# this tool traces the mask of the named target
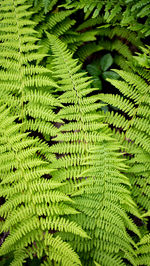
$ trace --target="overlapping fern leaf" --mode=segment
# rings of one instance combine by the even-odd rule
[[[35,1],[35,8],[33,5],[34,0],[33,2],[32,0],[31,10],[35,12],[33,13],[32,17],[32,20],[35,21],[36,25],[35,29],[37,30],[38,34],[38,38],[40,38],[38,44],[41,46],[39,50],[39,53],[46,53],[51,54],[48,40],[46,35],[45,32],[46,31],[59,37],[60,36],[63,40],[63,41],[67,43],[70,50],[72,51],[76,51],[76,49],[84,43],[87,42],[96,40],[95,36],[97,31],[93,30],[88,32],[78,32],[76,31],[74,26],[77,22],[77,21],[74,14],[76,11],[76,9],[68,10],[64,9],[59,6],[59,9],[53,9],[57,1],[55,0],[50,2],[47,15],[44,14],[44,12],[43,7],[42,9],[43,3],[40,1]],[[39,59],[38,63],[41,60]]]
[[[149,209],[149,140],[149,80],[147,72],[143,70],[141,78],[136,74],[119,71],[119,75],[126,81],[111,81],[119,89],[123,96],[98,95],[96,88],[90,88],[91,81],[84,72],[80,70],[80,66],[67,49],[67,45],[57,38],[61,35],[66,34],[63,39],[74,52],[82,42],[94,40],[99,30],[80,33],[69,29],[75,24],[75,20],[68,18],[75,10],[61,11],[57,10],[45,19],[44,13],[49,12],[57,1],[42,1],[36,8],[40,10],[45,2],[45,9],[41,15],[33,17],[33,1],[23,0],[2,0],[0,4],[0,26],[1,30],[0,41],[0,140],[0,196],[4,199],[0,209],[1,225],[1,232],[4,232],[3,242],[0,248],[0,255],[12,253],[14,257],[11,266],[21,266],[29,258],[37,257],[42,259],[44,265],[112,265],[116,266],[129,264],[138,265],[146,263],[149,257],[149,247],[143,251],[142,246],[149,241],[149,236],[140,242],[141,247],[137,250],[137,246],[128,232],[132,232],[137,240],[141,235],[129,215],[140,216],[131,197],[131,186],[128,178],[122,172],[129,171],[131,183],[133,185],[132,194],[143,209]],[[112,137],[112,133],[103,122],[104,120],[115,125],[123,130],[122,139],[127,141],[128,153],[134,155],[130,161],[132,168],[128,169],[120,152],[121,146]],[[100,110],[103,105],[100,100],[113,104],[123,112],[126,112],[127,120],[120,114],[101,114]],[[44,61],[44,66],[49,62],[48,69],[37,64],[47,55],[41,54],[42,50],[54,55],[48,61]],[[38,50],[42,43],[37,37],[42,36],[46,37],[45,47]],[[41,17],[44,22],[39,29],[38,34],[34,29],[36,22],[39,26]],[[104,11],[113,18],[110,5],[109,9]],[[45,30],[56,33],[57,37],[47,33],[47,38]],[[95,7],[91,7],[89,11],[93,12]],[[141,253],[141,260],[136,257]],[[110,38],[116,34],[115,29]],[[94,16],[97,16],[96,8]],[[131,43],[135,43],[132,37]],[[128,51],[124,48],[124,54]],[[121,31],[119,36],[123,37]],[[101,46],[95,48],[100,50]]]
[[[56,3],[59,1],[57,0],[41,0],[43,1],[37,0],[32,0],[29,2],[32,2],[36,8],[40,6],[43,8],[44,8],[44,12],[45,14],[52,10],[53,6],[57,4]]]
[[[97,17],[103,8],[105,8],[105,19],[109,22],[118,14],[119,16],[119,11],[120,13],[121,9],[123,2],[121,1],[115,1],[117,0],[111,1],[103,1],[103,2],[99,0],[97,1],[89,0],[91,1],[86,0],[82,0],[78,1],[74,0],[75,1],[68,1],[65,6],[68,8],[76,7],[77,8],[83,9],[85,14],[85,18],[89,17],[92,13],[92,17],[94,18]]]
[[[119,90],[120,94],[114,95],[109,94],[101,95],[100,97],[103,101],[116,108],[115,110],[107,114],[106,121],[110,124],[117,128],[121,129],[122,133],[118,135],[122,143],[127,146],[128,150],[126,151],[133,156],[130,161],[132,168],[129,170],[133,187],[133,194],[138,203],[145,209],[148,210],[150,207],[150,199],[149,192],[150,178],[149,180],[150,166],[150,123],[149,119],[150,109],[150,88],[148,75],[149,75],[148,71],[139,69],[138,71],[141,75],[137,73],[127,72],[120,70],[116,70],[122,79],[117,81],[113,80],[109,80],[111,83],[113,85]]]
[[[39,45],[41,45],[41,47],[39,50],[40,53],[48,53],[50,49],[49,48],[49,44],[45,31],[48,31],[58,36],[60,36],[62,37],[69,32],[70,28],[77,22],[75,20],[70,18],[71,14],[72,14],[76,11],[68,10],[61,10],[58,12],[50,12],[49,15],[48,15],[41,20],[41,19],[38,21],[37,17],[33,18],[37,23],[37,27],[38,35],[40,38]]]
[[[8,232],[8,235],[5,240],[0,249],[0,256],[14,251],[14,260],[11,265],[21,265],[27,257],[33,258],[34,253],[40,258],[44,256],[48,256],[48,261],[57,261],[63,265],[80,265],[80,261],[77,255],[67,243],[63,242],[59,236],[55,237],[54,234],[57,231],[71,232],[86,237],[86,233],[75,223],[68,220],[67,215],[77,213],[72,203],[72,200],[64,193],[59,191],[59,187],[63,185],[59,182],[54,181],[49,177],[54,170],[46,159],[43,158],[42,152],[43,148],[42,143],[40,144],[38,139],[29,138],[26,133],[20,133],[21,125],[14,122],[15,117],[9,115],[9,109],[6,109],[6,106],[1,105],[0,114],[0,121],[1,125],[0,132],[0,192],[0,196],[4,198],[5,202],[1,205],[0,214],[3,218],[1,232]]]
[[[99,0],[96,1],[92,0],[82,0],[78,1],[74,0],[69,0],[64,6],[67,8],[75,8],[84,10],[85,15],[85,19],[89,17],[89,16],[93,18],[94,19],[101,15],[107,23],[116,24],[118,23],[122,25],[120,26],[125,26],[132,30],[138,32],[140,36],[141,35],[145,36],[149,36],[150,32],[149,28],[150,18],[149,20],[150,7],[149,0],[124,0],[126,1],[118,0],[120,1],[114,0],[115,1],[107,0],[103,1]],[[141,19],[144,19],[144,23],[141,22]]]
[[[37,22],[37,26],[36,28],[38,32],[38,36],[40,37],[39,45],[41,45],[41,47],[39,50],[40,53],[50,53],[50,51],[49,42],[45,33],[46,30],[50,33],[62,38],[64,42],[68,43],[69,50],[74,51],[85,42],[93,41],[96,40],[95,36],[97,32],[96,30],[91,31],[87,32],[77,32],[75,29],[74,25],[76,24],[76,20],[72,18],[76,10],[60,10],[58,11],[49,13],[49,15],[48,15],[41,20],[35,16],[35,18],[32,18]]]
[[[0,77],[1,81],[0,82],[1,87],[4,93],[8,94],[6,101],[11,107],[12,105],[15,115],[17,111],[21,119],[25,116],[24,110],[25,98],[26,94],[30,88],[31,91],[35,86],[40,90],[42,86],[42,88],[53,87],[57,86],[49,76],[50,71],[34,63],[37,61],[35,60],[43,58],[44,55],[36,53],[39,47],[36,43],[37,39],[36,35],[36,31],[34,29],[35,22],[31,21],[29,18],[32,12],[28,11],[29,5],[26,4],[27,0],[22,0],[18,1],[14,0],[6,0],[0,2],[0,13],[1,19],[0,23],[1,33],[0,38],[1,42],[0,45],[0,66],[1,64]],[[20,109],[22,111],[20,114]]]
[[[80,255],[83,265],[93,265],[93,259],[103,265],[126,265],[123,259],[127,259],[133,265],[137,265],[134,261],[135,251],[136,246],[131,238],[127,233],[125,228],[127,228],[140,236],[138,231],[133,222],[128,216],[126,212],[128,211],[137,215],[134,209],[134,205],[131,199],[130,194],[127,188],[129,184],[127,178],[119,172],[125,167],[119,155],[117,157],[115,151],[117,145],[111,142],[98,144],[92,151],[89,157],[91,164],[89,171],[87,169],[87,178],[82,179],[80,183],[75,186],[81,190],[74,193],[73,197],[81,214],[71,217],[73,221],[79,222],[91,238],[91,240],[83,240],[79,237],[73,237],[72,234],[68,234],[67,240],[71,242],[73,248],[77,250]],[[63,239],[66,239],[65,235]]]
[[[82,62],[84,62],[88,57],[97,52],[103,50],[107,50],[113,53],[114,59],[114,63],[116,64],[123,69],[127,71],[129,70],[129,68],[128,64],[124,64],[126,60],[131,61],[132,59],[132,54],[133,46],[135,50],[137,46],[142,46],[142,43],[139,37],[136,33],[129,30],[124,27],[118,26],[113,27],[108,24],[102,25],[104,23],[103,18],[99,17],[96,19],[90,19],[86,21],[77,28],[77,31],[84,30],[88,33],[88,27],[93,29],[94,30],[96,25],[96,32],[97,42],[96,44],[94,40],[89,43],[85,44],[78,48],[75,54],[80,60]]]
[[[40,127],[40,131],[43,135],[48,133],[49,138],[56,135],[56,128],[52,127],[54,122],[60,122],[55,115],[53,109],[59,106],[59,102],[51,95],[51,91],[57,87],[56,83],[52,80],[50,70],[37,64],[37,60],[42,59],[45,55],[38,52],[39,47],[36,42],[37,42],[36,32],[34,29],[35,22],[31,21],[30,18],[32,12],[28,11],[31,5],[27,5],[28,1],[22,0],[18,1],[14,0],[8,0],[6,1],[1,1],[0,6],[0,13],[2,18],[0,22],[2,35],[0,37],[1,41],[0,46],[0,62],[1,66],[0,73],[1,94],[3,95],[3,100],[8,106],[12,107],[12,113],[19,116],[19,120],[23,121],[24,130],[28,130],[37,131],[38,127]],[[44,118],[42,122],[40,122],[40,117]]]
[[[148,234],[144,236],[141,240],[138,245],[138,250],[137,255],[138,255],[136,260],[136,264],[142,266],[140,265],[144,265],[149,266],[150,264],[150,234]]]
[[[0,77],[1,92],[0,93],[0,121],[1,125],[0,132],[0,188],[0,196],[4,198],[4,203],[1,207],[0,214],[2,221],[1,232],[9,232],[0,250],[0,256],[12,252],[14,255],[14,260],[11,265],[21,265],[28,257],[32,258],[35,254],[40,258],[44,256],[48,261],[47,263],[54,261],[64,265],[80,265],[80,261],[77,254],[73,251],[70,245],[61,240],[60,236],[54,237],[55,231],[68,231],[79,234],[86,238],[87,235],[80,226],[68,220],[67,215],[77,213],[74,207],[73,202],[65,192],[60,192],[59,188],[63,184],[51,180],[51,173],[53,170],[51,163],[52,157],[47,145],[43,143],[37,138],[33,138],[29,135],[39,128],[42,134],[48,133],[49,137],[56,135],[56,127],[53,131],[52,122],[58,122],[52,109],[60,105],[50,94],[52,87],[58,87],[48,74],[50,71],[37,65],[35,60],[43,57],[43,55],[35,53],[38,48],[34,34],[33,23],[28,18],[31,14],[28,10],[29,6],[25,0],[8,0],[0,2],[1,28],[0,59],[1,64]],[[24,133],[27,129],[30,133]]]
[[[102,105],[99,101],[99,95],[89,96],[94,89],[90,89],[90,82],[89,78],[85,76],[85,73],[79,71],[80,67],[75,60],[72,59],[72,55],[67,49],[65,44],[52,35],[48,34],[48,36],[54,58],[53,65],[54,76],[59,86],[58,90],[61,95],[59,97],[60,102],[64,105],[57,114],[64,123],[58,129],[57,137],[53,139],[54,143],[49,149],[56,155],[56,159],[52,162],[52,166],[57,169],[52,174],[53,180],[67,184],[63,188],[71,197],[75,202],[76,206],[80,213],[74,216],[70,216],[70,220],[78,222],[88,233],[91,238],[83,241],[80,237],[75,237],[71,233],[66,237],[62,232],[61,236],[69,241],[72,246],[80,254],[83,265],[94,265],[94,261],[103,265],[125,265],[124,259],[129,260],[134,266],[135,247],[135,243],[125,230],[127,228],[136,234],[140,235],[132,220],[128,216],[127,212],[138,215],[135,205],[131,198],[129,188],[130,184],[128,180],[120,171],[127,169],[118,151],[119,147],[116,142],[112,139],[109,131],[105,125],[101,122],[102,118],[98,111]]]

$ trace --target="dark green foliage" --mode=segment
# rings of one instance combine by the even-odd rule
[[[106,80],[106,78],[118,79],[119,77],[119,75],[113,71],[109,70],[109,69],[113,63],[113,59],[110,53],[106,54],[99,59],[95,60],[90,64],[88,64],[86,68],[88,72],[92,77],[93,80],[92,85],[93,87],[98,88],[100,89],[98,90],[102,90],[102,79]]]

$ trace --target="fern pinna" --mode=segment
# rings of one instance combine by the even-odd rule
[[[58,90],[61,94],[59,97],[60,102],[64,105],[57,114],[64,123],[58,129],[57,137],[53,140],[58,143],[51,145],[50,150],[56,154],[56,158],[51,165],[58,170],[52,172],[52,179],[56,181],[67,182],[66,186],[59,190],[65,189],[66,193],[70,195],[80,213],[74,216],[70,216],[70,220],[79,223],[85,230],[91,238],[83,241],[80,237],[75,237],[72,233],[67,235],[62,232],[61,236],[70,243],[75,250],[80,254],[83,265],[94,265],[94,261],[103,265],[125,265],[122,259],[126,259],[134,265],[135,248],[135,244],[126,231],[127,228],[139,236],[139,232],[134,224],[127,214],[129,212],[139,215],[135,205],[130,196],[129,188],[130,184],[128,180],[124,175],[119,172],[126,168],[126,167],[120,155],[117,151],[119,147],[116,142],[112,139],[107,127],[101,122],[102,118],[98,111],[102,105],[99,101],[99,95],[89,96],[94,89],[89,88],[91,82],[84,72],[79,72],[80,67],[74,59],[72,59],[72,54],[67,50],[66,45],[59,40],[55,36],[48,34],[51,47],[54,58],[53,63],[54,78],[59,86]]]

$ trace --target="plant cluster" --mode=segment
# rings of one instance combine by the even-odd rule
[[[0,0],[0,7],[0,128],[0,264],[4,266],[40,265],[45,266],[77,266],[81,265],[86,266],[137,266],[150,265],[150,144],[150,47],[148,43],[150,32],[150,5],[149,0],[99,0],[95,1],[91,0]]]

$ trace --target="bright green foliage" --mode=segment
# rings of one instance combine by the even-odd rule
[[[53,260],[62,264],[60,265],[79,265],[80,261],[78,257],[68,244],[62,241],[60,237],[56,237],[50,236],[48,232],[62,231],[87,236],[80,226],[75,223],[69,221],[66,215],[77,213],[70,198],[64,193],[59,191],[59,187],[63,184],[51,180],[51,172],[54,171],[50,163],[53,157],[46,144],[42,143],[38,138],[34,139],[28,136],[28,133],[23,133],[26,128],[35,130],[39,127],[41,132],[49,135],[50,137],[56,134],[50,122],[58,122],[53,111],[54,106],[59,106],[59,104],[50,93],[46,92],[47,87],[58,86],[47,76],[42,76],[43,72],[49,73],[49,70],[43,68],[29,62],[44,56],[30,52],[39,48],[34,43],[36,39],[32,35],[35,30],[25,25],[30,25],[33,23],[23,18],[31,14],[25,10],[29,7],[23,4],[26,1],[2,1],[0,10],[2,18],[1,23],[4,34],[0,35],[3,42],[1,44],[1,86],[2,90],[0,96],[1,107],[0,118],[1,123],[0,134],[0,141],[1,145],[0,152],[0,167],[1,191],[0,195],[4,197],[5,201],[0,210],[0,215],[5,219],[2,223],[1,232],[10,232],[0,250],[0,254],[3,255],[14,251],[14,260],[11,265],[22,265],[23,261],[28,257],[33,258],[34,253],[40,258],[46,255],[49,260]],[[33,117],[33,121],[29,119],[27,123],[26,115]],[[37,91],[31,90],[35,86],[39,88]],[[16,123],[20,118],[24,123]],[[10,115],[12,111],[16,116]]]
[[[43,45],[39,51],[43,53],[51,53],[48,40],[45,34],[45,30],[52,34],[59,36],[67,43],[68,47],[71,51],[75,53],[75,56],[79,57],[81,62],[84,62],[87,57],[96,52],[106,49],[110,51],[115,51],[117,55],[114,59],[115,63],[119,65],[124,66],[123,60],[128,59],[132,60],[132,54],[130,48],[131,44],[136,46],[142,44],[138,35],[124,27],[114,24],[114,27],[112,28],[113,25],[106,23],[106,22],[102,15],[95,18],[91,18],[78,25],[78,21],[72,18],[76,11],[78,10],[75,8],[69,10],[65,10],[62,3],[57,2],[58,8],[57,8],[53,7],[53,0],[49,7],[47,16],[45,16],[44,11],[42,7],[42,2],[38,2],[35,9],[35,15],[33,15],[33,19],[37,24],[36,30],[38,31],[38,37],[40,38],[39,45]],[[129,46],[123,39],[129,40],[127,41],[131,43]],[[54,8],[54,12],[50,12],[52,8]],[[96,43],[96,37],[99,41],[99,43]],[[116,36],[116,40],[111,40]]]
[[[43,1],[36,0],[32,0],[29,2],[33,2],[35,7],[37,8],[38,7],[39,9],[39,5],[42,9],[44,6],[44,12],[45,14],[52,10],[53,6],[59,1],[57,0],[41,0]]]
[[[59,12],[57,8],[52,12],[51,12],[55,5],[57,1],[56,0],[52,1],[51,1],[49,6],[47,10],[48,13],[46,17],[43,9],[43,5],[41,1],[40,2],[36,1],[34,10],[35,14],[33,14],[32,18],[36,23],[36,29],[38,32],[38,37],[40,38],[39,45],[41,46],[39,50],[40,53],[51,53],[50,50],[49,43],[47,37],[45,33],[47,31],[52,34],[54,34],[59,37],[60,36],[68,45],[70,49],[70,50],[75,51],[81,45],[85,42],[96,40],[95,36],[97,31],[91,31],[90,34],[85,32],[80,33],[72,29],[76,23],[76,20],[71,18],[72,14],[74,14],[76,10],[77,9],[69,10],[60,9],[60,11]]]
[[[149,17],[150,5],[148,0],[107,0],[103,1],[83,0],[0,0],[0,7],[0,159],[0,254],[3,259],[0,264],[15,266],[42,264],[40,266],[76,266],[96,266],[122,265],[145,266],[150,265],[150,238],[149,234],[150,200],[150,123],[149,119],[150,111],[150,55],[148,43],[149,29]]]
[[[144,54],[139,53],[135,53],[138,55],[133,57],[139,62],[137,63],[143,67],[149,68],[150,66],[150,46],[147,45],[146,47],[141,47],[141,49],[143,53]]]
[[[47,17],[44,19],[42,25],[40,20],[40,25],[37,26],[37,29],[40,35],[41,40],[39,42],[40,46],[41,44],[41,49],[38,51],[41,52],[48,53],[50,49],[49,48],[49,44],[46,34],[45,36],[45,31],[47,31],[50,33],[52,33],[58,36],[63,36],[63,35],[68,33],[69,29],[76,23],[76,21],[69,18],[69,17],[73,12],[72,10],[66,11],[67,10],[49,14],[48,19]]]
[[[71,200],[67,195],[59,191],[59,187],[63,185],[59,182],[54,181],[45,177],[50,175],[54,170],[47,161],[42,159],[42,154],[43,146],[38,144],[39,143],[38,139],[33,139],[25,133],[20,133],[21,124],[14,124],[14,117],[10,116],[5,106],[1,106],[0,115],[0,121],[1,125],[0,132],[0,170],[1,182],[0,186],[1,196],[5,197],[6,201],[1,207],[0,212],[1,217],[5,217],[1,230],[5,232],[9,231],[9,235],[3,244],[0,250],[1,255],[14,251],[14,262],[10,265],[22,265],[21,263],[28,257],[32,258],[35,252],[39,258],[46,254],[49,258],[57,261],[61,261],[62,265],[79,265],[80,263],[78,256],[73,251],[69,245],[65,243],[58,237],[54,237],[48,234],[49,231],[58,231],[71,232],[86,237],[86,233],[75,223],[71,222],[66,218],[62,218],[61,215],[75,214],[76,210],[70,206]],[[41,156],[38,156],[39,152]]]
[[[46,14],[48,11],[49,6],[51,1],[49,0],[43,0],[44,10]]]
[[[50,136],[56,136],[56,130],[51,122],[59,122],[52,109],[55,106],[59,106],[59,104],[50,93],[51,89],[58,86],[51,78],[51,71],[42,66],[35,64],[36,60],[42,59],[44,55],[36,52],[39,47],[35,42],[37,41],[33,27],[35,23],[28,18],[32,14],[28,10],[29,6],[24,4],[27,1],[2,1],[0,10],[2,19],[0,22],[2,34],[1,35],[0,54],[1,58],[0,62],[1,66],[0,74],[1,80],[1,93],[4,102],[10,105],[15,115],[17,114],[24,123],[24,129],[28,129],[37,130],[41,116],[44,119],[40,125],[41,132]],[[27,115],[33,118],[26,121]],[[25,106],[28,102],[28,107]],[[9,80],[9,82],[5,81]]]
[[[150,125],[149,121],[150,107],[150,102],[149,85],[144,78],[140,77],[138,74],[126,72],[119,70],[115,70],[120,76],[124,80],[109,80],[111,84],[115,86],[120,92],[123,96],[119,95],[101,94],[100,98],[105,102],[114,107],[118,109],[107,114],[107,119],[106,120],[109,124],[113,124],[116,128],[120,128],[123,130],[122,135],[120,135],[121,142],[128,144],[128,153],[134,154],[134,157],[129,161],[133,167],[129,170],[132,174],[131,178],[133,186],[133,194],[136,199],[138,203],[146,209],[149,209],[150,205],[149,188],[150,181],[149,177],[150,167]],[[135,143],[131,146],[131,141]]]
[[[134,265],[134,258],[135,254],[134,249],[135,245],[133,241],[126,232],[126,228],[133,231],[139,235],[138,230],[126,213],[128,211],[138,216],[134,203],[130,197],[130,193],[127,187],[130,186],[127,178],[118,171],[126,169],[122,159],[118,153],[114,152],[120,148],[111,138],[107,129],[100,121],[101,117],[96,111],[102,106],[99,102],[99,95],[95,96],[87,96],[93,90],[89,88],[89,80],[84,73],[78,71],[79,67],[67,49],[65,45],[54,36],[48,35],[54,57],[53,62],[55,73],[54,75],[58,82],[61,94],[59,98],[62,103],[68,104],[60,110],[58,115],[62,120],[67,121],[59,129],[57,137],[53,140],[59,142],[51,146],[50,150],[57,153],[57,159],[52,165],[58,170],[52,173],[53,180],[63,182],[68,179],[68,185],[66,185],[66,192],[72,196],[78,210],[82,213],[71,217],[71,221],[75,221],[82,226],[91,238],[83,241],[79,238],[75,237],[69,233],[67,239],[63,233],[63,238],[70,242],[73,247],[81,256],[83,265],[93,265],[91,261],[95,260],[103,265],[125,265],[122,260],[123,257],[130,261]],[[122,251],[122,256],[119,255]]]
[[[104,19],[107,23],[116,24],[117,24],[119,21],[122,26],[125,26],[134,31],[136,31],[145,36],[149,36],[150,35],[150,31],[149,27],[150,19],[149,15],[150,13],[150,5],[149,0],[116,0],[104,0],[106,1],[98,0],[97,1],[91,0],[79,0],[81,1],[73,0],[75,1],[69,0],[67,4],[63,6],[67,8],[71,8],[73,7],[79,9],[83,9],[85,14],[85,19],[92,15],[93,20],[95,18],[100,14],[102,15]],[[144,26],[143,24],[140,20],[142,18],[146,19],[145,20]]]
[[[125,227],[133,231],[137,234],[139,234],[135,226],[126,214],[124,210],[130,210],[134,214],[134,205],[130,197],[129,192],[126,187],[129,183],[125,176],[119,173],[118,168],[119,170],[123,169],[124,165],[121,158],[117,157],[114,151],[114,146],[111,142],[107,142],[97,146],[92,150],[91,148],[91,157],[89,156],[92,166],[86,173],[88,177],[88,180],[82,180],[76,187],[82,188],[81,192],[74,193],[74,199],[78,208],[82,213],[75,217],[71,217],[73,221],[75,221],[82,225],[88,233],[91,239],[82,241],[82,239],[68,234],[68,238],[63,237],[72,243],[73,248],[77,250],[82,260],[83,265],[93,265],[93,259],[104,265],[124,265],[122,258],[125,258],[130,261],[135,266],[134,259],[135,254],[133,249],[134,243],[126,232]],[[107,166],[109,161],[109,168]]]
[[[26,93],[28,93],[29,88],[38,87],[38,88],[50,86],[56,86],[53,80],[47,75],[50,71],[41,66],[35,65],[35,60],[42,59],[44,55],[39,54],[35,51],[40,47],[34,43],[38,40],[35,36],[35,31],[33,27],[35,23],[29,19],[31,12],[27,10],[30,6],[26,4],[25,0],[20,1],[6,0],[1,2],[0,8],[1,22],[0,20],[1,33],[0,40],[1,38],[0,49],[0,62],[1,68],[0,72],[1,84],[1,93],[3,94],[7,93],[9,98],[6,97],[5,102],[11,106],[15,109],[15,113],[19,114],[21,120],[25,119],[25,115],[23,106],[25,101]],[[6,81],[9,80],[9,83]]]
[[[92,18],[94,18],[98,16],[101,11],[104,6],[105,8],[105,16],[104,16],[108,23],[109,22],[114,18],[114,17],[120,13],[122,4],[123,2],[122,0],[118,2],[119,1],[105,1],[97,0],[99,1],[89,0],[91,1],[83,0],[78,1],[74,0],[76,1],[67,1],[70,3],[66,5],[68,8],[74,7],[82,9],[84,9],[85,14],[85,18],[89,17],[92,13]]]
[[[139,244],[137,255],[138,256],[136,260],[136,264],[139,265],[145,265],[149,266],[150,264],[150,234],[146,235],[141,239],[141,240]]]

